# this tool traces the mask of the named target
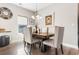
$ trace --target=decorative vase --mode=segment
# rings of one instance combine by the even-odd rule
[[[37,26],[37,24],[35,27],[36,29],[35,33],[38,33]]]

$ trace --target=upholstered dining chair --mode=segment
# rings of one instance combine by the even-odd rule
[[[41,40],[39,39],[33,38],[32,35],[32,28],[30,26],[29,28],[25,28],[24,31],[24,47],[28,48],[27,49],[27,53],[26,51],[27,55],[28,53],[31,54],[32,50],[32,46],[33,44],[41,42]]]
[[[55,53],[58,54],[57,49],[60,48],[61,48],[62,53],[63,55],[63,49],[62,45],[64,32],[64,27],[56,26],[55,27],[55,36],[52,38],[48,40],[43,41],[43,44],[48,46],[56,48],[55,49]]]

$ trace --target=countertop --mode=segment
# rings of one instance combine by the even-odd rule
[[[1,32],[0,33],[7,33],[12,31],[3,31]]]

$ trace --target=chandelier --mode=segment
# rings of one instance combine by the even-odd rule
[[[36,19],[35,20],[42,18],[41,17],[38,13],[38,6],[36,2],[36,9],[35,13],[32,17],[32,19]]]

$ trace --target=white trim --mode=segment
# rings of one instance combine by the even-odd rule
[[[63,46],[65,46],[76,49],[78,50],[78,47],[77,46],[64,43],[63,42]]]

